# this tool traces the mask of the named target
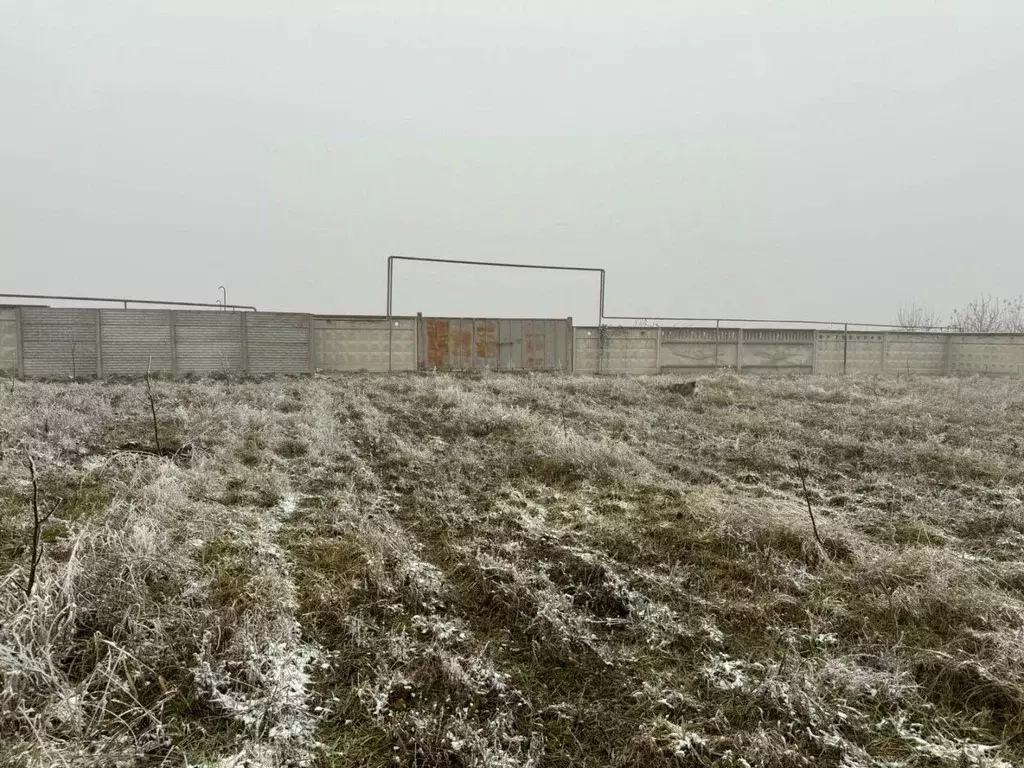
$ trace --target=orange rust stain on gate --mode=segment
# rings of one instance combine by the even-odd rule
[[[484,364],[498,367],[498,327],[496,322],[490,321],[478,321],[476,329],[476,358]]]
[[[457,367],[462,368],[468,368],[472,366],[472,332],[461,330],[453,334],[454,338],[454,361]]]
[[[449,324],[446,320],[436,319],[427,319],[426,324],[427,337],[426,342],[426,366],[430,368],[447,369],[449,365]]]

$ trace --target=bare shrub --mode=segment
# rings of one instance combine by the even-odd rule
[[[929,306],[919,304],[915,301],[903,306],[898,310],[895,322],[893,323],[894,327],[905,330],[930,330],[941,326],[942,322],[939,314]]]
[[[978,297],[952,312],[947,324],[943,324],[938,313],[929,306],[912,302],[900,308],[893,326],[905,330],[932,330],[946,327],[964,333],[1024,333],[1024,296],[1013,299],[1000,299],[995,296],[986,294]]]
[[[1011,300],[1002,300],[991,295],[982,295],[952,313],[950,323],[964,333],[1024,333],[1024,296]]]

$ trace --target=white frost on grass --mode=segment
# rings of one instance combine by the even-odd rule
[[[751,683],[751,672],[760,666],[738,659],[733,658],[723,653],[710,654],[707,664],[702,667],[701,671],[706,680],[716,688],[726,691],[739,691],[749,687]]]
[[[283,521],[293,515],[298,506],[298,495],[288,492],[270,514],[253,521],[245,533],[247,548],[253,558],[255,593],[249,598],[258,602],[236,630],[228,652],[214,653],[212,633],[205,635],[192,672],[195,682],[217,708],[243,726],[249,740],[239,754],[228,758],[223,765],[274,766],[285,764],[304,766],[311,764],[313,751],[319,746],[314,739],[316,719],[310,707],[311,668],[325,662],[320,650],[301,641],[301,627],[293,615],[298,606],[297,589],[290,575],[290,564],[278,540]]]
[[[268,745],[248,744],[237,752],[231,755],[222,757],[213,762],[207,762],[192,764],[188,768],[279,768],[278,756],[275,750]]]
[[[669,732],[669,748],[675,756],[679,758],[698,757],[706,748],[708,741],[706,737],[696,732],[690,731],[682,726],[666,722],[666,727]]]
[[[298,507],[299,497],[295,492],[287,492],[282,498],[279,503],[280,518],[288,519],[293,515]]]
[[[287,641],[269,642],[262,646],[246,643],[244,660],[237,662],[219,660],[211,663],[205,652],[212,639],[209,633],[204,638],[204,649],[197,659],[194,675],[201,688],[207,691],[210,699],[247,728],[256,732],[268,734],[272,741],[297,738],[308,734],[309,724],[304,716],[310,675],[307,669],[321,658],[315,649]],[[294,635],[299,633],[298,624],[293,622]],[[240,689],[239,680],[247,684]]]
[[[982,744],[962,739],[954,739],[926,728],[924,724],[908,720],[905,714],[883,719],[877,726],[877,730],[884,732],[892,732],[917,753],[934,761],[939,765],[951,768],[1014,768],[1012,764],[999,756],[999,746]],[[894,767],[902,763],[892,763]]]

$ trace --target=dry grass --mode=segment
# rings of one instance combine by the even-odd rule
[[[1018,380],[708,379],[691,399],[664,390],[665,380],[479,375],[153,383],[162,447],[157,453],[144,383],[75,384],[13,383],[0,393],[0,765],[392,766],[1007,766],[1024,764],[1024,387]],[[59,505],[43,530],[44,550],[32,596],[22,591],[32,534],[25,452],[35,456],[44,505]],[[802,461],[822,543],[815,541],[797,469]]]

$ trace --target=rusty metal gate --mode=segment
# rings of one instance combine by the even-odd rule
[[[471,370],[475,369],[549,371],[572,371],[572,319],[496,319],[474,318],[422,318],[420,323],[419,366],[420,370]]]

